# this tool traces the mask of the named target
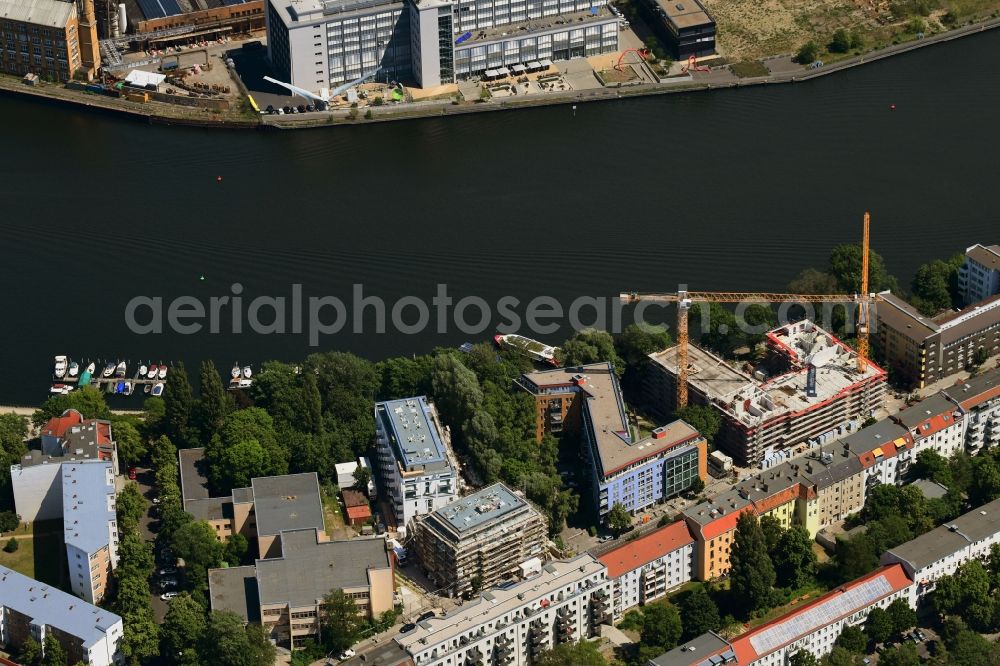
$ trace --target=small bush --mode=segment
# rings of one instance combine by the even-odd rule
[[[810,41],[805,44],[800,48],[795,57],[795,61],[800,64],[807,65],[815,61],[819,53],[819,47],[814,42]]]
[[[926,27],[925,23],[922,19],[917,17],[912,17],[907,24],[907,31],[914,34],[919,33],[923,33]]]
[[[364,117],[366,120],[370,120],[373,118],[373,114],[371,109],[369,109],[365,111]]]
[[[851,38],[847,30],[842,28],[835,31],[828,47],[828,50],[833,53],[846,53],[851,47]]]
[[[597,530],[596,526],[591,525],[588,529],[588,532],[591,537],[596,537],[597,535]]]
[[[384,99],[380,96],[376,96],[372,101],[372,106],[380,106],[384,104]]]
[[[16,538],[12,537],[6,544],[4,547],[4,551],[8,553],[13,553],[17,551],[19,547],[19,543]]]

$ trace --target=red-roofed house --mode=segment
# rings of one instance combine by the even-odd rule
[[[952,387],[946,389],[942,392],[964,412],[965,429],[965,444],[967,451],[974,454],[983,448],[1000,444],[1000,369],[994,369],[961,382]]]
[[[364,524],[371,519],[372,515],[368,498],[360,491],[352,489],[345,489],[340,492],[344,501],[345,511],[349,524],[353,526],[358,526]]]
[[[60,446],[60,441],[68,430],[73,426],[81,425],[84,420],[82,414],[78,411],[74,409],[68,409],[61,415],[50,419],[41,427],[41,438],[43,451],[48,452],[50,448],[55,448]]]
[[[684,511],[684,515],[691,532],[695,539],[695,558],[694,577],[699,580],[707,581],[723,577],[728,574],[730,567],[730,551],[737,522],[740,515],[746,511],[755,512],[753,503],[740,495],[737,490],[732,490]]]
[[[613,611],[615,619],[619,618],[629,609],[664,596],[668,592],[691,580],[693,571],[695,541],[685,521],[680,520],[612,549],[597,557],[608,568],[608,577],[614,580]]]
[[[938,393],[923,400],[900,412],[891,418],[910,432],[914,442],[913,454],[914,458],[923,450],[933,450],[947,458],[964,449],[965,442],[964,421],[962,411],[945,395]]]
[[[792,654],[804,650],[819,658],[829,653],[844,626],[862,624],[871,609],[877,606],[884,608],[899,597],[908,602],[908,590],[912,582],[901,565],[893,563],[844,585],[791,612],[742,635],[730,642],[740,666],[784,665]]]

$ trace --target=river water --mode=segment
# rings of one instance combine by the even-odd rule
[[[800,84],[657,97],[560,107],[296,132],[238,132],[162,127],[8,98],[0,98],[0,190],[2,196],[0,262],[5,306],[0,331],[0,404],[34,404],[46,396],[52,355],[172,361],[214,358],[224,370],[236,360],[255,364],[271,358],[294,360],[316,349],[342,349],[377,358],[486,338],[502,317],[472,335],[452,326],[438,334],[435,310],[428,330],[406,334],[390,323],[378,334],[372,314],[357,335],[353,318],[339,335],[321,335],[313,348],[307,332],[266,335],[234,332],[224,308],[218,334],[133,333],[125,322],[126,305],[137,296],[170,300],[187,295],[205,304],[241,284],[244,302],[261,295],[290,298],[295,283],[309,296],[336,296],[351,308],[351,284],[392,304],[409,295],[429,301],[443,282],[452,298],[478,296],[494,307],[504,295],[525,302],[544,294],[566,303],[580,296],[613,298],[622,290],[720,289],[779,290],[803,267],[823,264],[833,244],[858,241],[862,211],[873,213],[873,245],[905,285],[920,262],[950,254],[976,242],[998,243],[997,110],[1000,106],[1000,78],[982,75],[1000,47],[1000,34],[987,33]],[[535,336],[559,342],[569,329],[560,332]],[[418,319],[413,305],[405,321]]]

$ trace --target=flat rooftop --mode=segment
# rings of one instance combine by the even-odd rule
[[[1000,396],[1000,369],[994,369],[960,382],[943,390],[944,393],[966,410],[971,409],[984,402]]]
[[[74,546],[88,553],[92,553],[109,544],[111,537],[109,522],[116,520],[116,512],[112,507],[116,489],[111,463],[103,461],[65,463],[61,469],[62,478],[64,539],[66,544]]]
[[[706,664],[706,666],[715,666],[708,659],[715,655],[720,655],[723,659],[722,663],[726,662],[726,657],[731,659],[735,656],[732,651],[729,643],[713,632],[707,632],[674,648],[668,652],[650,660],[651,666],[692,666],[698,664]]]
[[[388,434],[398,461],[405,470],[411,471],[423,468],[429,471],[449,468],[445,447],[431,413],[431,407],[425,395],[411,398],[376,403],[376,416],[381,420],[384,430]]]
[[[254,505],[258,535],[276,535],[283,531],[316,529],[326,531],[317,473],[305,473],[268,477],[254,478],[251,483],[253,491]]]
[[[679,29],[684,29],[704,25],[711,25],[715,23],[703,6],[695,0],[657,0],[657,4],[663,11],[671,22]]]
[[[857,372],[855,351],[810,321],[806,320],[774,329],[766,335],[772,347],[784,351],[793,366],[791,370],[763,381],[758,380],[734,369],[712,354],[694,345],[689,345],[689,384],[718,406],[726,414],[746,427],[755,427],[780,417],[799,414],[824,405],[862,383],[885,377],[885,372],[870,362],[865,365],[864,372]],[[677,377],[677,346],[649,357]],[[816,367],[815,396],[807,395],[807,364]]]
[[[255,565],[243,566],[209,570],[209,593],[212,610],[234,612],[247,622],[260,622],[260,608]]]
[[[178,453],[182,498],[186,500],[208,498],[210,494],[208,484],[206,464],[204,460],[205,448],[193,448],[191,449],[180,449]]]
[[[232,518],[232,502],[231,498],[225,497],[218,497],[216,498],[205,498],[193,500],[189,500],[184,503],[184,510],[188,513],[196,520],[201,520],[212,521]]]
[[[256,562],[258,588],[261,605],[286,603],[293,607],[312,606],[334,589],[370,586],[368,569],[389,569],[391,565],[384,538],[361,538],[344,541],[318,542],[316,530],[298,530],[281,534],[282,554],[281,558],[261,559]]]
[[[501,483],[497,483],[452,503],[433,512],[430,518],[448,525],[460,534],[474,530],[485,524],[496,521],[522,507],[526,506],[526,502]]]
[[[311,25],[330,16],[347,15],[358,13],[370,13],[380,7],[393,5],[402,6],[402,0],[266,0],[273,7],[284,24],[290,28],[300,25]]]
[[[487,622],[487,617],[496,618],[533,605],[536,600],[553,593],[568,585],[605,571],[604,565],[587,553],[570,560],[551,562],[543,566],[541,573],[506,589],[494,588],[482,593],[475,599],[442,617],[433,618],[419,623],[416,629],[406,634],[396,636],[394,640],[410,653],[417,653],[434,644],[444,643]]]
[[[676,447],[679,454],[685,445],[696,443],[702,436],[686,422],[678,420],[656,429],[654,436],[637,440],[628,420],[621,390],[612,365],[607,362],[574,367],[570,367],[527,373],[521,377],[520,385],[532,393],[547,394],[565,392],[579,392],[584,396],[597,447],[602,475],[607,477],[622,469],[642,460],[654,457]]]
[[[20,614],[30,617],[34,623],[48,625],[81,639],[84,648],[90,648],[103,638],[112,627],[121,622],[121,618],[113,613],[88,603],[53,586],[47,585],[4,567],[0,566],[0,606],[16,610]]]
[[[462,48],[487,42],[524,37],[532,33],[576,29],[596,23],[603,23],[620,20],[603,4],[593,9],[597,11],[587,10],[541,17],[491,27],[472,30],[473,36],[456,48]]]
[[[910,541],[890,549],[888,552],[911,564],[915,570],[919,570],[964,548],[971,543],[975,543],[1000,532],[1000,498],[971,511]]]

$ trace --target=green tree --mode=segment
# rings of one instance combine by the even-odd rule
[[[341,590],[333,590],[324,599],[321,610],[321,620],[322,641],[325,647],[332,652],[341,652],[357,642],[363,626],[363,620],[354,601],[346,596]]]
[[[954,482],[951,471],[949,460],[931,448],[919,453],[911,469],[911,478],[916,479],[925,479],[930,480],[950,488]]]
[[[16,530],[20,523],[20,516],[12,511],[0,511],[0,533]]]
[[[16,464],[27,452],[27,447],[24,441],[28,433],[28,422],[26,418],[12,413],[0,415],[0,471],[0,507],[7,503],[7,499],[10,493],[11,483],[9,471],[11,465]]]
[[[685,492],[695,495],[702,493],[705,489],[705,482],[700,476],[696,476],[692,479],[691,483]]]
[[[27,666],[34,666],[40,663],[42,658],[42,646],[33,638],[29,636],[21,645],[18,654],[18,661]]]
[[[226,611],[212,611],[209,617],[207,625],[202,637],[199,653],[204,663],[216,666],[271,666],[274,662],[276,651],[269,641],[261,625],[254,623],[244,626],[243,619],[234,613]]]
[[[715,302],[706,304],[700,303],[694,305],[689,312],[689,334],[692,339],[697,339],[700,345],[724,357],[732,357],[737,349],[746,344],[746,339],[741,330],[734,313],[720,304]]]
[[[120,462],[129,467],[135,466],[147,454],[146,443],[132,419],[135,417],[123,417],[115,416],[112,420],[112,430]]]
[[[921,534],[933,526],[927,513],[926,500],[922,493],[918,488],[911,485],[907,486],[898,486],[886,484],[880,484],[868,491],[861,517],[867,522],[883,520],[890,517],[903,516],[909,528],[914,535]]]
[[[202,442],[208,442],[219,430],[226,416],[232,409],[231,401],[223,386],[220,375],[213,361],[208,360],[201,362],[200,371],[200,395],[194,409],[195,423],[200,432],[200,438]]]
[[[217,480],[216,485],[221,488],[244,488],[249,486],[252,478],[261,475],[261,470],[268,470],[273,468],[273,464],[268,453],[256,439],[250,439],[236,442],[223,449],[221,459],[214,461],[214,465],[220,467],[221,477],[217,471],[216,476]]]
[[[774,564],[778,585],[795,589],[802,586],[816,574],[817,557],[812,547],[813,542],[809,537],[808,531],[802,526],[796,525],[784,531],[774,552]]]
[[[44,641],[44,656],[41,661],[41,666],[66,666],[68,657],[66,652],[61,644],[53,632],[47,632]]]
[[[137,529],[133,527],[132,531],[121,531],[119,546],[120,565],[123,576],[127,572],[129,576],[133,574],[142,579],[148,578],[152,573],[155,567],[155,560],[150,544],[143,539]]]
[[[793,654],[792,654],[788,661],[789,666],[819,666],[819,662],[815,656],[810,652],[806,650],[800,650]]]
[[[80,412],[84,419],[111,419],[111,413],[105,401],[103,393],[93,386],[84,386],[68,394],[52,396],[45,401],[40,408],[33,413],[31,420],[35,426],[39,427],[52,418],[60,416],[68,409],[74,409]]]
[[[191,421],[194,399],[188,376],[184,364],[181,362],[172,367],[167,377],[163,397],[165,411],[163,421],[163,432],[176,444],[181,448],[196,447],[198,443]]]
[[[807,65],[815,61],[819,53],[819,47],[814,42],[810,41],[800,47],[795,57],[795,61],[800,64]]]
[[[159,653],[158,640],[158,628],[150,602],[150,590],[146,580],[133,575],[119,576],[117,597],[115,603],[115,612],[123,618],[124,632],[120,645],[122,654],[134,666]]]
[[[853,580],[870,572],[878,566],[881,551],[876,546],[867,534],[859,534],[850,539],[837,539],[836,558],[838,578],[842,581],[848,581]]]
[[[682,641],[688,641],[709,631],[718,631],[722,625],[718,607],[703,587],[699,586],[689,593],[680,604],[683,628]]]
[[[868,639],[864,632],[860,627],[854,625],[850,625],[843,628],[840,634],[836,640],[835,645],[839,646],[853,653],[859,654],[863,654],[866,650]]]
[[[903,643],[885,651],[881,655],[879,661],[879,666],[919,666],[921,660],[914,645],[910,643]]]
[[[165,404],[163,398],[158,396],[150,396],[143,401],[143,409],[142,428],[144,437],[148,440],[153,440],[162,434],[163,420],[165,416]]]
[[[938,582],[931,596],[932,607],[941,615],[961,614],[974,628],[983,631],[989,631],[993,622],[993,609],[994,603],[991,594],[992,581],[990,573],[978,560],[971,560],[959,566],[954,575],[942,577]]]
[[[675,606],[668,603],[659,603],[646,606],[643,611],[644,618],[641,633],[641,643],[645,646],[653,646],[662,651],[668,651],[677,645],[682,633],[682,624],[680,614]]]
[[[769,607],[773,600],[776,575],[767,547],[763,532],[755,515],[750,512],[744,512],[739,516],[731,549],[730,590],[736,610],[745,617]]]
[[[207,622],[204,608],[187,594],[182,594],[170,601],[161,629],[162,653],[167,660],[179,666],[200,666],[200,660],[197,651],[205,631]]]
[[[832,294],[839,293],[840,291],[836,278],[830,274],[813,268],[807,268],[801,272],[798,276],[789,283],[788,288],[789,293],[806,294]]]
[[[835,31],[828,47],[828,51],[836,53],[845,53],[851,49],[851,38],[847,30],[842,28]]]
[[[238,566],[244,562],[249,552],[249,543],[246,537],[241,534],[237,533],[227,537],[223,546],[222,559],[231,566]]]
[[[378,363],[377,368],[380,377],[378,395],[379,400],[389,400],[431,393],[430,377],[435,357],[430,355],[414,357],[398,357],[387,359]]]
[[[968,492],[970,505],[980,506],[1000,497],[1000,464],[993,455],[978,455],[972,459],[972,477]]]
[[[587,329],[577,332],[570,338],[564,342],[557,352],[557,358],[562,365],[567,367],[585,365],[596,363],[610,362],[617,374],[621,376],[625,369],[625,362],[618,354],[615,348],[614,340],[610,334],[604,331],[593,329]]]
[[[287,474],[288,470],[288,451],[280,445],[272,417],[264,410],[257,406],[232,412],[227,416],[218,433],[206,447],[205,454],[210,484],[217,492],[228,492],[234,488],[247,487],[252,477]]]
[[[579,642],[562,644],[541,653],[534,661],[535,666],[606,666],[607,662],[598,650],[596,644],[585,640]]]
[[[615,502],[608,514],[606,519],[609,527],[616,534],[620,534],[629,529],[632,525],[632,518],[627,509],[622,504]]]
[[[911,284],[912,297],[911,302],[925,315],[932,316],[943,310],[960,305],[960,298],[957,285],[959,271],[965,260],[964,254],[956,254],[946,261],[938,259],[922,265],[917,269]]]
[[[433,394],[444,419],[454,425],[460,426],[471,419],[483,403],[483,393],[476,375],[451,353],[435,357],[432,375]]]
[[[886,611],[893,625],[893,635],[898,638],[902,637],[904,633],[915,626],[917,622],[916,612],[911,608],[905,599],[899,598],[891,602]]]
[[[829,654],[825,658],[823,662],[826,666],[863,666],[862,656],[852,652],[839,645],[835,645]]]
[[[15,537],[11,537],[4,546],[3,550],[8,553],[12,553],[16,552],[19,548],[19,542]]]
[[[722,424],[720,412],[712,406],[700,405],[687,405],[675,411],[675,417],[684,421],[697,430],[710,444],[718,432]]]
[[[779,543],[785,531],[778,519],[771,515],[764,515],[758,520],[763,534],[768,553],[775,553]]]
[[[137,528],[147,509],[147,503],[141,493],[137,484],[128,482],[118,494],[115,501],[118,521],[122,532],[126,532]]]
[[[876,606],[869,613],[865,621],[864,630],[870,641],[875,644],[885,643],[893,633],[893,620],[886,610]]]
[[[353,474],[354,480],[354,487],[359,489],[366,493],[367,493],[372,476],[370,468],[359,466],[355,470]]]
[[[173,553],[185,561],[186,575],[185,580],[196,597],[206,592],[208,587],[207,570],[221,566],[223,547],[216,537],[215,531],[207,521],[191,521],[179,527],[173,535],[171,542]]]
[[[314,373],[306,373],[302,378],[302,425],[307,432],[317,435],[322,434],[324,429],[322,406],[322,401],[317,380]]]
[[[664,328],[645,323],[634,323],[626,327],[613,341],[617,355],[624,360],[627,368],[643,369],[648,361],[648,356],[653,353],[664,350],[672,344],[672,339],[670,335]]]

